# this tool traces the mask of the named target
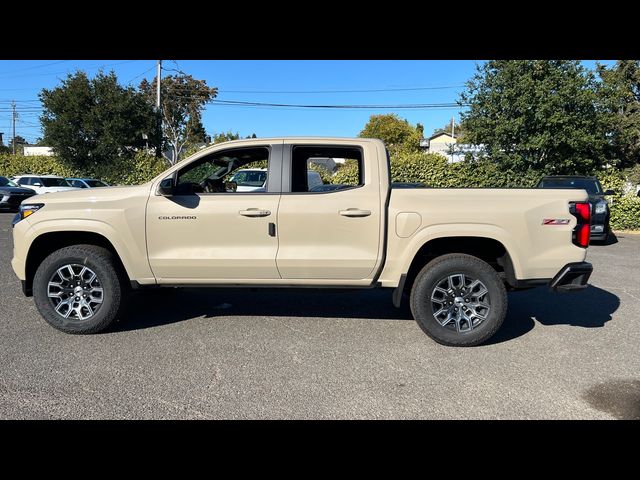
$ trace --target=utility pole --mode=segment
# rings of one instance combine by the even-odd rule
[[[157,60],[157,97],[156,106],[159,112],[160,109],[161,101],[161,76],[162,64],[162,60]]]
[[[13,155],[15,155],[16,151],[16,140],[15,142],[16,134],[16,120],[17,118],[16,105],[15,101],[12,101],[12,113],[13,133],[13,138],[12,142],[13,146]]]
[[[451,130],[452,142],[452,159],[451,157],[452,163],[454,160],[455,140],[454,136],[455,132],[455,118],[456,117],[452,116]]]
[[[157,136],[156,157],[162,157],[162,127],[161,104],[161,80],[162,60],[157,60],[157,95],[156,104],[157,126]]]

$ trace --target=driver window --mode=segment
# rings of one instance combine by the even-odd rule
[[[265,147],[251,147],[249,148],[239,148],[217,152],[192,163],[179,171],[174,194],[203,194],[266,192],[269,149]]]

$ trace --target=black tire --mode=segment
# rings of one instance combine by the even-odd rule
[[[124,298],[128,291],[127,285],[123,274],[119,271],[113,255],[109,250],[93,245],[74,245],[57,250],[44,259],[36,271],[33,282],[33,294],[36,306],[43,317],[50,325],[61,331],[72,334],[91,334],[101,332],[110,326],[118,317],[125,303]],[[57,270],[67,264],[75,264],[85,266],[92,270],[97,276],[103,290],[102,302],[93,315],[85,319],[66,319],[55,311],[55,307],[48,296],[48,283]]]
[[[506,290],[503,282],[497,273],[490,265],[476,257],[465,254],[448,254],[437,258],[426,265],[418,274],[411,290],[410,301],[411,310],[416,321],[421,328],[427,335],[440,344],[451,346],[476,346],[485,342],[497,332],[505,319],[508,303]],[[490,304],[490,308],[484,320],[469,331],[455,331],[455,323],[444,326],[434,318],[434,305],[432,301],[432,295],[438,283],[450,275],[463,274],[474,279],[480,280],[486,287]]]

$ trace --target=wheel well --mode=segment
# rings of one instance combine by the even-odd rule
[[[32,291],[33,278],[38,267],[47,256],[57,250],[68,246],[84,244],[100,246],[112,252],[116,261],[116,267],[128,278],[125,268],[117,252],[109,240],[105,237],[97,233],[80,231],[66,231],[62,232],[54,232],[42,234],[36,238],[30,246],[26,261],[26,274],[25,289],[26,293],[30,295]]]
[[[416,277],[423,267],[432,260],[442,255],[452,253],[462,253],[474,256],[483,260],[494,268],[508,284],[515,285],[515,275],[512,262],[508,253],[503,244],[496,240],[484,237],[444,237],[431,240],[422,246],[415,256],[408,271],[405,283],[405,291],[410,291]]]

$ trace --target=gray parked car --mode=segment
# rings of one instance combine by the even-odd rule
[[[69,182],[73,187],[80,188],[91,188],[106,187],[111,186],[105,182],[101,180],[89,178],[66,178],[67,182]]]

